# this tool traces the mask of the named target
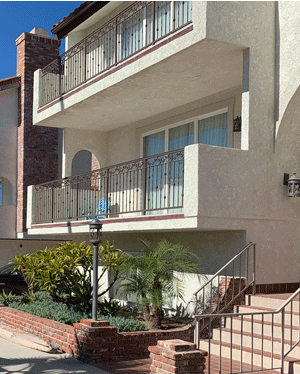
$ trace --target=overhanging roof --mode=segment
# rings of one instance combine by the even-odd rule
[[[21,81],[21,77],[19,76],[15,76],[13,77],[7,78],[0,80],[0,91],[11,88],[20,86]]]
[[[57,36],[59,40],[65,37],[70,32],[95,13],[104,6],[110,2],[108,1],[86,1],[77,8],[62,20],[53,26],[51,33]]]

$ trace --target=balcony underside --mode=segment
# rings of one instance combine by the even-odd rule
[[[242,47],[210,40],[204,40],[188,48],[147,68],[134,69],[136,63],[129,59],[123,62],[124,67],[113,67],[109,70],[95,77],[51,103],[40,109],[34,124],[55,127],[84,129],[91,130],[109,131],[145,119],[225,90],[242,84]],[[126,69],[130,69],[134,72],[126,79],[122,78],[122,71],[128,73]],[[147,55],[139,60],[147,59]]]

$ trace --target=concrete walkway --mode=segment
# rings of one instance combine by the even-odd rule
[[[111,374],[108,372],[83,363],[73,358],[67,354],[55,354],[47,353],[29,348],[12,342],[11,341],[0,338],[0,373],[3,374],[76,374]]]

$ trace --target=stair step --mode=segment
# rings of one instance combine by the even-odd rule
[[[232,356],[233,360],[240,362],[242,355],[243,370],[244,372],[244,364],[252,365],[252,364],[256,366],[256,371],[262,368],[265,370],[273,370],[280,367],[281,363],[281,359],[280,354],[276,353],[273,354],[273,360],[271,352],[264,350],[262,355],[261,350],[257,349],[252,350],[247,347],[243,347],[241,350],[239,345],[222,342],[221,347],[221,353],[220,350],[220,342],[214,339],[210,340],[210,349],[208,339],[201,339],[199,348],[210,352],[210,354],[218,356],[222,355],[222,359],[224,357],[228,359]],[[285,360],[284,367],[284,372],[288,373],[290,363],[296,362],[300,359],[292,356]],[[300,365],[294,365],[294,370],[293,374],[300,374]]]
[[[247,317],[243,317],[243,331],[248,332],[252,332],[253,327],[253,333],[259,334],[263,334],[268,336],[272,336],[272,322],[264,320],[262,325],[262,319],[256,316],[253,319],[253,324],[251,317],[245,316]],[[231,324],[234,330],[241,330],[241,326],[242,318],[240,317],[235,317],[231,318],[226,318],[225,328],[231,328]],[[292,337],[296,336],[296,334],[299,334],[299,327],[295,326],[291,326],[290,324],[285,324],[285,334],[284,339],[290,339],[292,331]],[[282,332],[282,328],[280,323],[275,323],[274,321],[273,326],[273,336],[280,339]]]
[[[283,304],[292,294],[280,294],[268,295],[262,294],[259,294],[255,295],[247,295],[247,300],[248,300],[247,304],[254,306],[270,308],[276,309],[280,308]],[[299,311],[299,297],[296,298],[298,299],[293,301],[293,309]],[[286,310],[290,310],[290,305],[288,305],[286,309]]]
[[[231,343],[231,339],[235,344],[240,346],[242,342],[243,347],[247,347],[251,348],[252,344],[253,344],[253,348],[260,350],[263,346],[263,350],[266,350],[270,352],[281,352],[281,338],[273,337],[264,335],[263,344],[261,334],[253,334],[253,343],[252,342],[252,337],[250,332],[244,332],[244,330],[242,335],[240,330],[232,330],[232,331],[228,328],[222,328],[222,330],[218,329],[213,329],[213,339],[219,341],[221,333],[221,342]],[[286,353],[292,346],[298,342],[298,334],[292,341],[292,345],[290,341],[285,338],[284,347]],[[300,357],[300,343],[293,349],[293,355],[296,357]]]
[[[223,374],[240,373],[240,362],[236,360],[232,360],[232,369],[230,365],[230,361],[228,358],[222,357],[221,362],[221,373]],[[210,359],[210,371],[209,373],[208,366],[208,360],[206,364],[206,368],[204,371],[205,374],[220,374],[219,363],[220,365],[220,360],[219,356],[211,354]],[[262,374],[259,367],[255,365],[254,364],[252,369],[250,364],[248,364],[244,363],[242,368],[244,372],[250,372],[254,374]],[[279,374],[279,370],[268,370],[263,373],[270,374]],[[253,369],[253,371],[250,370]]]
[[[237,313],[250,313],[273,312],[277,310],[273,308],[266,308],[251,306],[242,305],[236,307]],[[294,309],[292,314],[290,311],[285,311],[285,324],[290,324],[291,322],[291,316],[292,318],[292,322],[294,326],[299,326],[300,324],[300,316],[299,311],[295,311]],[[274,314],[274,322],[279,323],[281,323],[281,317],[282,319],[281,313],[278,313]],[[272,319],[272,316],[270,315],[265,315],[265,321],[269,321],[269,323]]]

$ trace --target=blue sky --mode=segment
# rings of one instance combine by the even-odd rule
[[[0,79],[11,77],[16,75],[16,51],[15,40],[24,32],[29,32],[35,27],[47,29],[49,35],[52,36],[50,31],[53,25],[61,20],[81,4],[84,1],[0,1],[0,14],[1,18],[0,27]]]

